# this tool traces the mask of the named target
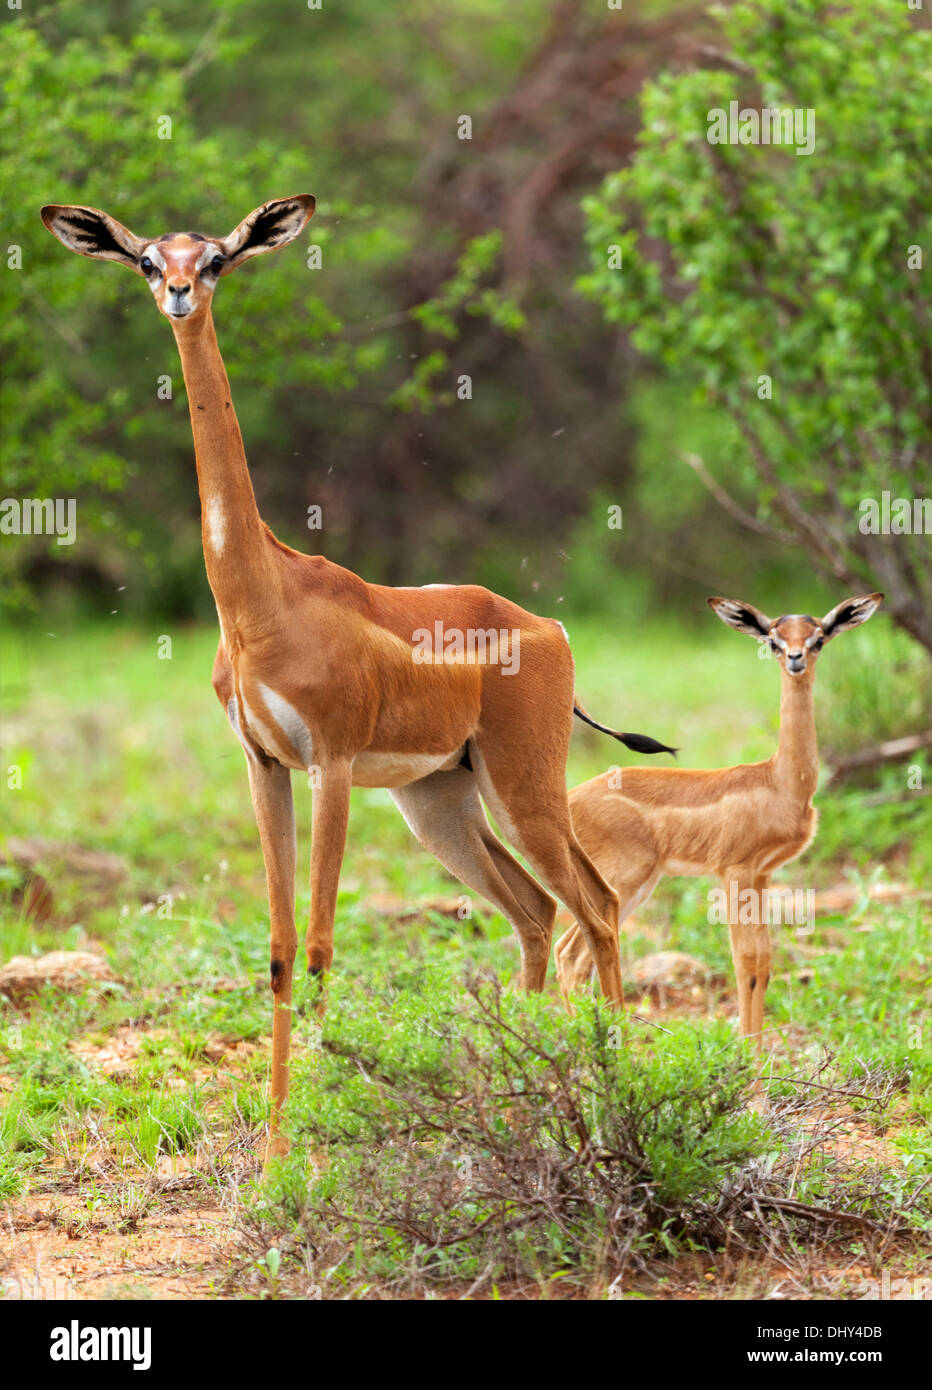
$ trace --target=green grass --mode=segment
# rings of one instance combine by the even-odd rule
[[[209,685],[216,633],[191,626],[163,633],[124,628],[113,622],[3,632],[0,746],[3,834],[66,841],[121,855],[127,875],[116,887],[49,869],[56,911],[44,927],[25,920],[15,901],[13,873],[0,880],[1,957],[77,947],[103,950],[120,981],[73,996],[49,993],[24,1012],[0,1002],[0,1200],[49,1179],[50,1164],[86,1177],[105,1150],[129,1183],[160,1160],[210,1155],[207,1181],[221,1183],[216,1157],[232,1141],[253,1143],[264,1119],[270,1003],[266,982],[268,945],[264,879],[242,755]],[[908,1160],[908,1181],[932,1171],[928,1000],[931,971],[928,904],[915,897],[880,907],[865,894],[852,910],[821,917],[810,937],[781,929],[767,1003],[781,1075],[804,1069],[823,1048],[834,1053],[833,1077],[856,1078],[882,1067],[907,1079],[893,1106],[895,1144]],[[479,901],[466,923],[437,916],[397,924],[369,907],[371,895],[390,893],[407,902],[460,890],[415,843],[385,791],[356,789],[339,901],[334,996],[361,1017],[379,1016],[386,1042],[428,1016],[445,1016],[461,995],[467,967],[491,970],[509,987],[519,958],[508,922]],[[626,640],[605,622],[569,621],[580,697],[596,718],[681,745],[680,766],[712,766],[769,756],[776,740],[779,682],[774,664],[709,618],[705,627],[654,621]],[[890,799],[878,803],[876,785],[820,797],[820,836],[787,878],[795,887],[868,881],[878,873],[922,887],[932,871],[932,811],[928,800],[898,801],[906,770],[893,768],[881,780]],[[904,731],[898,718],[916,718],[924,675],[903,640],[873,625],[827,649],[818,675],[820,739],[847,748],[861,726],[867,739]],[[705,1009],[672,1018],[671,1067],[688,1041],[716,1035],[732,977],[726,930],[707,924],[705,880],[664,882],[622,943],[625,966],[652,949],[673,948],[698,956],[725,982]],[[294,1115],[299,1134],[334,1100],[311,1060],[316,1030],[299,1018]],[[638,761],[602,735],[581,728],[574,737],[568,778],[578,782],[613,763]],[[307,919],[310,794],[295,777],[299,830],[298,922]],[[87,1052],[133,1030],[143,1042],[126,1066],[108,1075]],[[553,996],[540,1003],[551,1038],[569,1027]],[[218,1061],[217,1038],[258,1045]],[[159,660],[159,638],[172,637],[172,660]],[[10,767],[21,768],[22,788],[9,786]]]

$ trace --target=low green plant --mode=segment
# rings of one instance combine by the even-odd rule
[[[301,1152],[327,1150],[325,1170],[308,1180],[298,1159],[272,1185],[271,1206],[302,1246],[327,1251],[340,1244],[383,1278],[448,1283],[488,1278],[551,1280],[569,1269],[575,1278],[638,1252],[676,1251],[714,1225],[717,1196],[733,1175],[764,1149],[767,1128],[746,1106],[753,1068],[728,1029],[716,1025],[700,1034],[687,1027],[637,1041],[638,1024],[614,1017],[595,1001],[585,1002],[570,1020],[550,1001],[529,1001],[504,994],[496,979],[471,977],[463,999],[426,971],[418,990],[366,991],[359,987],[338,991],[320,1049],[297,1068],[292,1121]]]

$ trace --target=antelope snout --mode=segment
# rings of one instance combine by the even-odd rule
[[[163,307],[165,313],[171,318],[184,318],[191,314],[196,306],[192,301],[190,282],[177,282],[173,283],[166,283]]]

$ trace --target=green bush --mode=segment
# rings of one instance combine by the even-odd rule
[[[291,1227],[290,1239],[321,1252],[365,1248],[367,1268],[385,1277],[450,1282],[480,1278],[551,1278],[569,1266],[581,1278],[638,1253],[672,1251],[712,1230],[721,1189],[762,1149],[767,1129],[746,1105],[752,1067],[726,1026],[700,1034],[687,1029],[637,1042],[644,1025],[612,1015],[591,1000],[570,1020],[553,1001],[507,997],[495,980],[470,979],[462,1002],[426,970],[419,989],[388,996],[335,988],[321,1050],[295,1065],[292,1113],[296,1150],[327,1151],[326,1170],[307,1183],[297,1156],[272,1185],[265,1216]]]
[[[929,451],[932,387],[928,367],[929,278],[920,261],[932,241],[932,107],[927,99],[932,33],[913,24],[905,4],[825,4],[823,0],[743,0],[718,12],[732,61],[725,70],[664,74],[641,90],[642,126],[633,163],[584,202],[592,270],[580,283],[610,321],[630,327],[633,344],[731,424],[721,441],[741,465],[744,490],[757,498],[745,510],[759,509],[800,544],[809,562],[846,585],[864,584],[887,591],[888,609],[900,625],[932,651],[932,577],[924,553],[929,538],[918,532],[878,536],[860,530],[862,501],[928,495],[932,478]],[[712,112],[728,112],[733,101],[739,109],[797,110],[815,122],[812,149],[764,143],[710,143]]]

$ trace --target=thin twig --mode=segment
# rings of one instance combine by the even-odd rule
[[[638,1021],[649,1025],[670,1036],[673,1036],[672,1030],[667,1029],[652,1020],[646,1018],[636,1013],[632,1013],[628,1016]]]
[[[720,506],[744,527],[758,534],[783,544],[799,545],[798,538],[791,533],[779,530],[760,520],[749,513],[713,478],[706,468],[702,459],[694,453],[684,454],[684,459]]]

